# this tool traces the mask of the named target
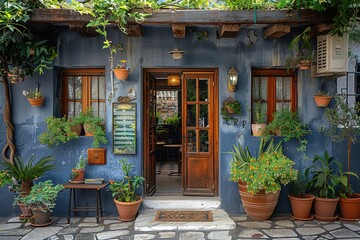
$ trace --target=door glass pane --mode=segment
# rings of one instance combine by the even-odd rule
[[[209,98],[208,95],[209,90],[207,89],[209,88],[208,79],[200,79],[199,82],[199,99],[200,97],[199,101],[208,101]]]
[[[187,152],[196,152],[196,131],[194,130],[188,130],[187,133],[188,138],[187,139],[188,142],[187,147]]]
[[[187,101],[194,101],[192,102],[196,101],[196,79],[188,79],[186,80],[187,82]]]
[[[196,125],[196,105],[187,105],[187,114],[186,125],[189,127],[195,127]]]
[[[81,77],[73,76],[69,76],[68,79],[68,99],[75,99],[79,100],[82,99],[82,79]]]
[[[209,104],[201,104],[200,107],[200,112],[199,127],[207,127],[209,123],[208,122],[209,118],[208,116],[208,112]]]
[[[200,147],[200,152],[208,152],[209,150],[209,145],[208,130],[200,130],[200,141],[199,145]]]

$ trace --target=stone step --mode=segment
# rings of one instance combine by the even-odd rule
[[[212,221],[208,222],[170,222],[154,221],[158,210],[144,210],[140,211],[138,216],[135,221],[135,225],[134,227],[135,231],[151,232],[152,231],[177,231],[175,230],[184,231],[210,231],[214,230],[218,231],[236,229],[236,224],[223,209],[215,209],[211,210],[212,214]],[[180,210],[185,210],[183,209],[177,209]]]
[[[221,203],[220,199],[217,197],[204,197],[182,196],[148,196],[143,198],[143,203],[147,208],[154,209],[215,209],[220,207]]]

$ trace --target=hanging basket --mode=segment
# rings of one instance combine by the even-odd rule
[[[324,96],[314,95],[314,101],[315,99],[316,106],[321,107],[328,107],[329,103],[331,102],[332,96]]]
[[[29,103],[33,106],[41,106],[44,100],[44,98],[28,98]]]
[[[311,61],[307,60],[303,60],[305,61],[300,61],[298,67],[300,70],[307,70],[311,68]]]
[[[128,78],[129,72],[126,68],[116,68],[113,70],[116,77],[120,80],[126,80]]]

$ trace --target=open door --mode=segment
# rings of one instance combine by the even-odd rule
[[[147,144],[144,144],[144,169],[145,187],[146,195],[152,195],[156,190],[156,141],[155,137],[156,125],[156,80],[150,73],[146,73],[144,84],[144,100],[145,114],[147,114],[146,120],[148,120],[144,122],[144,137],[148,140]]]
[[[217,85],[215,79],[215,72],[183,72],[182,97],[183,102],[182,135],[183,139],[182,144],[183,177],[184,195],[192,195],[213,196],[217,194],[217,174],[218,168],[216,163],[217,147],[217,127],[218,123],[217,116],[217,95],[215,90]]]

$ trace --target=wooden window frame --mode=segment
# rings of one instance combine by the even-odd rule
[[[252,93],[253,95],[253,90],[254,86],[253,81],[253,77],[266,77],[268,82],[267,87],[267,116],[268,122],[272,122],[273,116],[272,116],[276,111],[276,102],[280,102],[276,100],[276,77],[291,77],[291,85],[290,102],[290,107],[292,112],[296,111],[297,105],[297,92],[296,83],[297,81],[295,71],[292,69],[252,69],[251,82],[251,105],[259,101],[259,99],[254,99]]]
[[[62,71],[62,81],[63,85],[62,90],[62,115],[68,115],[68,105],[69,101],[68,96],[68,76],[83,76],[82,87],[82,100],[74,100],[77,102],[82,102],[82,112],[86,111],[88,107],[90,107],[92,102],[106,102],[106,99],[91,99],[91,76],[105,76],[105,68],[83,68],[79,69],[66,69]],[[105,87],[106,90],[106,85]],[[75,116],[70,116],[73,117]],[[106,84],[106,80],[105,83]]]

